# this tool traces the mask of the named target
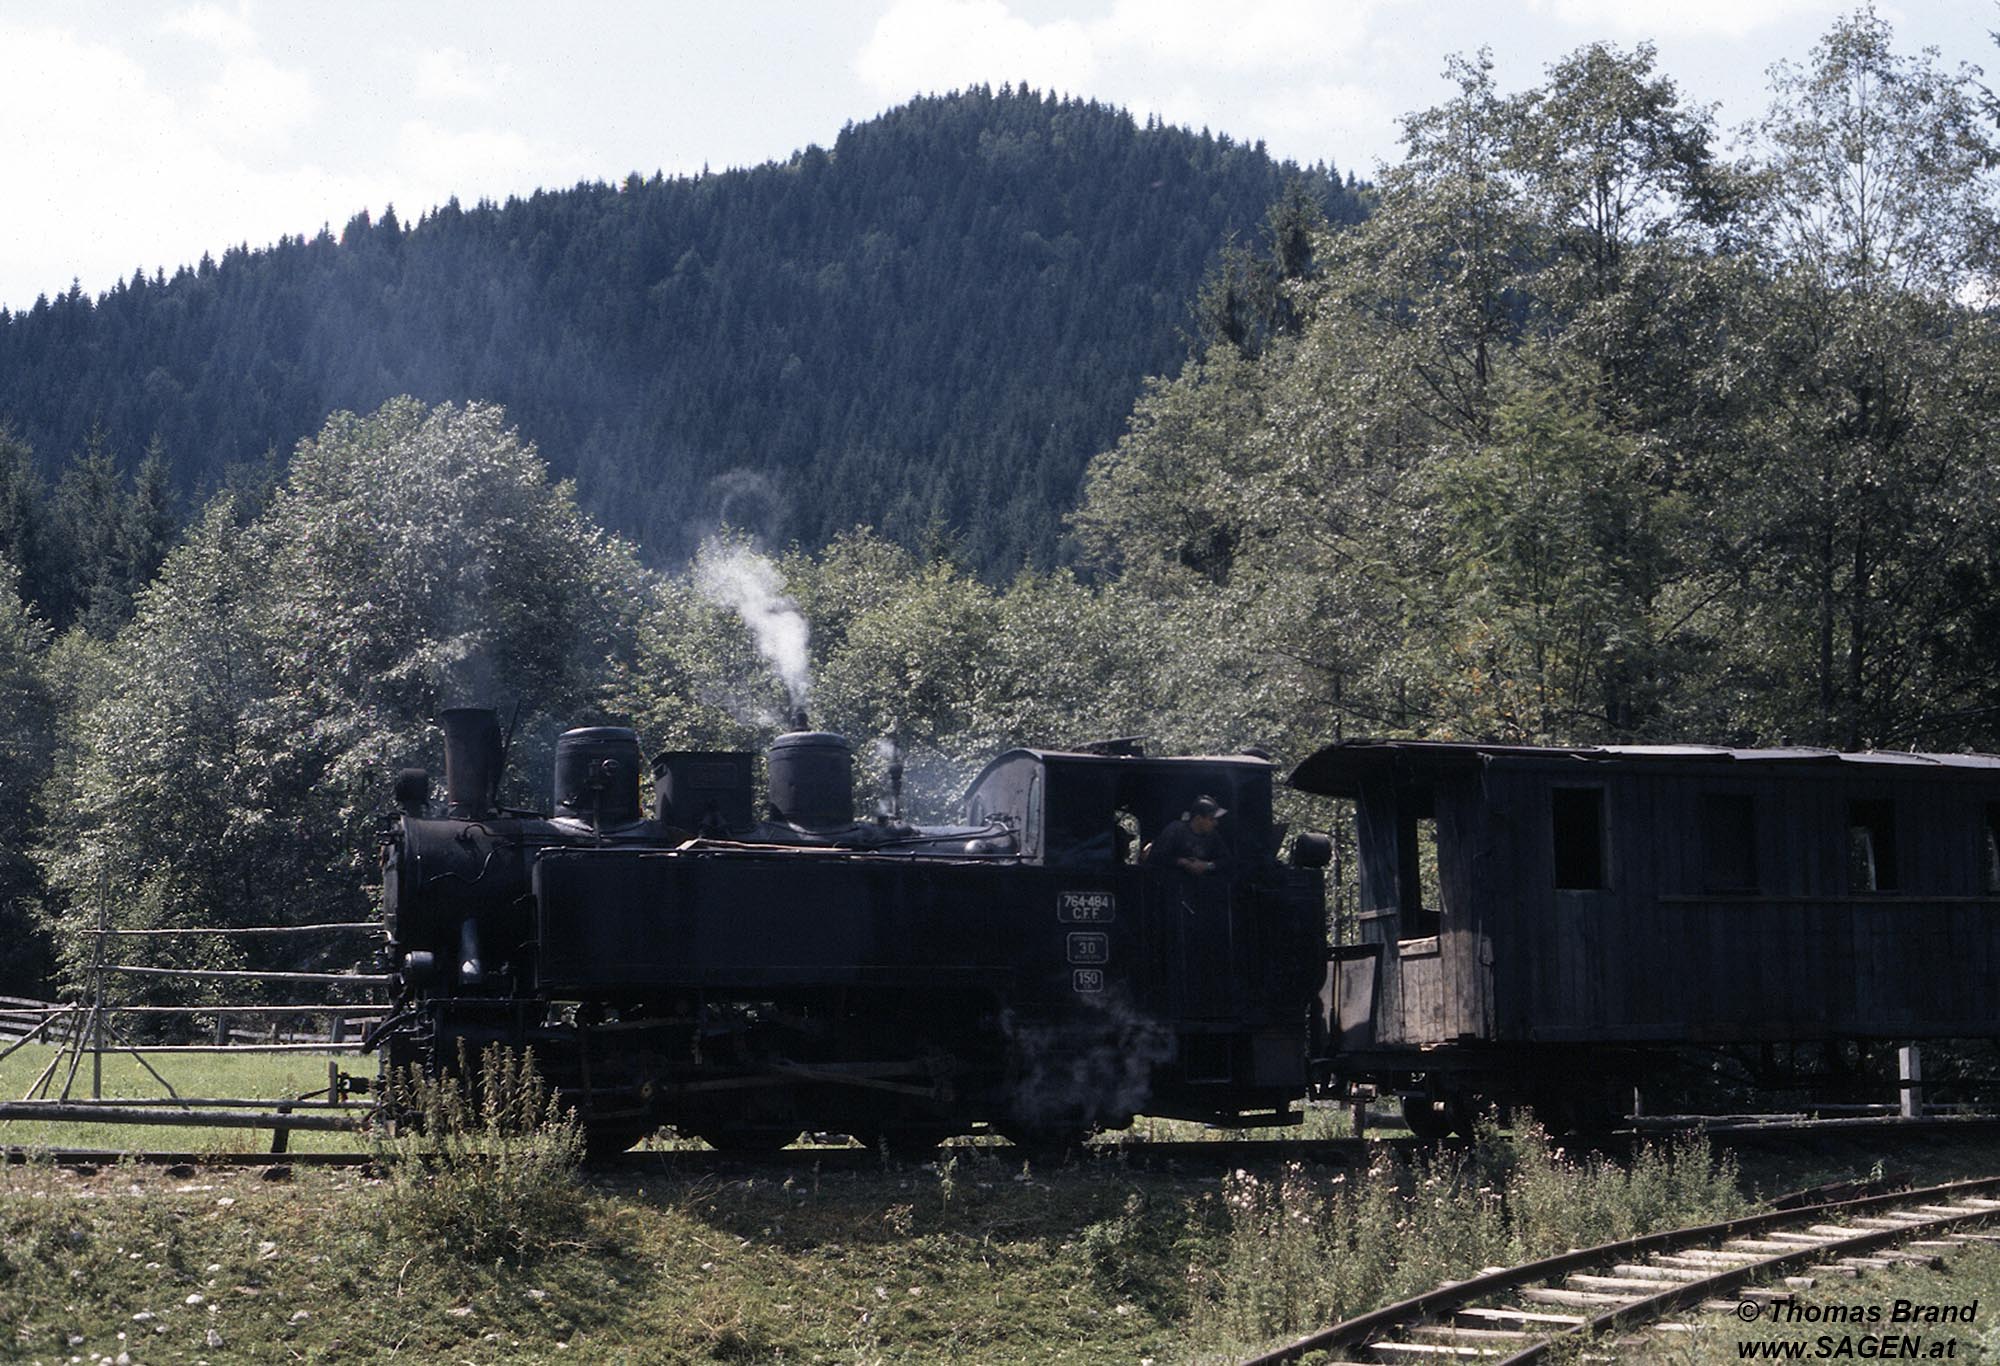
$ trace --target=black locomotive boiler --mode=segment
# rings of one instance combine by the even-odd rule
[[[571,730],[558,743],[551,814],[498,809],[503,742],[491,711],[446,712],[446,805],[432,808],[428,775],[406,772],[382,845],[385,914],[399,1007],[377,1034],[385,1068],[446,1065],[491,1043],[530,1048],[600,1149],[623,1147],[664,1124],[727,1148],[779,1147],[807,1128],[907,1146],[984,1126],[1034,1141],[1126,1124],[1136,1112],[1235,1123],[1289,1123],[1306,1088],[1312,1008],[1327,963],[1321,839],[1295,841],[1294,863],[1281,863],[1271,815],[1272,768],[1262,757],[1154,758],[1134,753],[1013,750],[992,761],[969,786],[958,824],[920,827],[893,815],[856,818],[848,742],[802,726],[772,743],[763,810],[755,809],[755,754],[667,753],[653,761],[654,806],[642,806],[637,736],[618,727]],[[1227,859],[1208,876],[1143,865],[1138,852],[1203,794],[1223,804]]]

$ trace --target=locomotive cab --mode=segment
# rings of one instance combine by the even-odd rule
[[[1326,955],[1321,877],[1317,869],[1285,867],[1275,857],[1282,833],[1271,820],[1271,765],[1258,755],[1150,759],[1138,754],[1015,750],[996,758],[970,785],[964,802],[967,821],[998,817],[1020,832],[1021,860],[1040,868],[1057,924],[1073,1007],[1135,1011],[1154,1026],[1147,1043],[1158,1064],[1148,1104],[1154,1113],[1279,1123],[1292,1121],[1291,1101],[1305,1090],[1303,1016]],[[1215,832],[1224,852],[1212,874],[1198,875],[1144,861],[1144,852],[1203,796],[1227,809]]]
[[[1231,881],[1256,873],[1259,862],[1272,859],[1276,843],[1271,822],[1271,775],[1269,761],[1253,756],[1151,759],[1136,755],[1106,755],[1021,749],[1009,752],[992,761],[971,784],[963,802],[968,824],[1000,816],[1021,833],[1023,859],[1048,866],[1083,868],[1134,865],[1169,823],[1185,815],[1198,797],[1211,796],[1229,811],[1216,833],[1230,855],[1223,863]]]

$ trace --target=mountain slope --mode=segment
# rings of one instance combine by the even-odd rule
[[[157,434],[183,489],[213,486],[232,464],[289,448],[335,408],[369,410],[391,395],[499,400],[560,473],[577,477],[585,506],[662,558],[676,557],[719,519],[811,545],[862,521],[912,543],[953,533],[969,561],[991,574],[1056,557],[1059,521],[1089,454],[1114,440],[1144,375],[1173,368],[1198,280],[1230,234],[1252,239],[1289,173],[1256,147],[1135,121],[1120,110],[1005,88],[918,99],[779,164],[676,180],[630,178],[465,209],[454,202],[413,226],[359,216],[343,232],[231,252],[169,278],[138,276],[96,301],[75,292],[0,321],[0,411],[49,463],[80,450],[95,427],[115,451],[135,453]],[[1305,174],[1335,220],[1359,216],[1355,189],[1324,169]]]

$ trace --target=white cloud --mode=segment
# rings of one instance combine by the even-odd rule
[[[1646,0],[1530,0],[1529,9],[1550,14],[1566,23],[1588,30],[1591,37],[1609,35],[1637,39],[1671,35],[1738,38],[1802,15],[1832,15],[1852,6],[1844,0]]]
[[[881,18],[854,63],[857,76],[884,98],[901,98],[920,91],[941,91],[976,83],[1024,80],[1039,88],[1082,94],[1090,87],[1097,67],[1092,41],[1082,25],[1068,19],[1037,25],[1014,16],[1002,0],[898,0]]]
[[[482,196],[500,199],[511,193],[527,193],[538,187],[559,188],[576,182],[596,162],[589,154],[571,146],[532,138],[511,130],[490,128],[450,129],[424,119],[404,122],[397,133],[390,180],[400,184],[405,221],[414,221],[419,210],[454,194],[467,204]]]
[[[484,98],[492,94],[509,77],[510,69],[505,63],[481,68],[464,50],[454,47],[432,49],[417,56],[413,74],[413,90],[421,99],[438,102]]]
[[[1372,178],[1377,169],[1367,161],[1386,159],[1354,153],[1352,149],[1378,144],[1383,128],[1392,128],[1399,113],[1376,87],[1362,83],[1325,81],[1295,85],[1251,101],[1245,109],[1248,125],[1260,130],[1261,136],[1286,148],[1313,147],[1324,149],[1310,159],[1332,158],[1340,170]]]
[[[1117,0],[1108,17],[1087,27],[1093,46],[1108,57],[1154,62],[1201,72],[1286,72],[1353,62],[1379,11],[1393,6],[1394,0],[1354,0],[1333,6],[1308,0],[1241,0],[1225,6],[1206,0]]]
[[[196,117],[203,129],[220,142],[256,147],[272,147],[283,143],[318,111],[319,103],[308,74],[299,69],[283,67],[263,57],[243,56],[227,61],[218,79],[202,88]]]
[[[1259,77],[1335,69],[1365,70],[1365,50],[1380,12],[1402,6],[1407,0],[1352,0],[1336,6],[1308,0],[1242,0],[1224,7],[1207,0],[1115,0],[1107,15],[1084,22],[1066,18],[1037,24],[1015,15],[1004,0],[898,0],[879,19],[855,63],[856,74],[878,94],[891,99],[910,92],[1027,77],[1031,84],[1096,95],[1106,94],[1102,81],[1180,79],[1208,76]]]
[[[1022,79],[1037,87],[1103,99],[1176,123],[1272,143],[1276,154],[1314,159],[1342,150],[1349,159],[1368,160],[1356,147],[1386,148],[1394,113],[1375,93],[1386,50],[1395,42],[1396,27],[1382,21],[1390,13],[1414,12],[1414,0],[1349,0],[1334,6],[1314,0],[1238,0],[1224,7],[1207,0],[1115,0],[1095,18],[1032,22],[1016,14],[1007,0],[897,0],[879,19],[853,65],[858,78],[879,98],[892,101],[919,92]]]
[[[454,193],[466,201],[573,183],[601,164],[585,149],[506,131],[451,129],[420,120],[389,127],[377,138],[329,144],[309,157],[265,155],[311,120],[320,104],[303,76],[246,53],[220,64],[218,80],[177,90],[115,46],[56,27],[0,20],[0,52],[7,53],[10,75],[0,86],[0,179],[0,304],[24,309],[38,293],[58,294],[77,276],[91,294],[102,291],[137,267],[172,269],[240,242],[258,246],[329,223],[336,231],[358,209],[394,202],[407,222]]]
[[[196,40],[225,52],[240,52],[254,49],[259,41],[246,4],[239,5],[233,13],[219,4],[201,3],[171,13],[159,24],[163,30]]]

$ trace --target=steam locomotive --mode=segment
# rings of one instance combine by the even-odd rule
[[[491,711],[446,712],[446,805],[435,812],[427,773],[403,774],[380,853],[398,1010],[376,1031],[386,1068],[445,1066],[492,1043],[531,1048],[600,1149],[622,1147],[664,1124],[726,1148],[780,1147],[806,1128],[910,1147],[983,1126],[1038,1145],[1127,1124],[1137,1112],[1237,1125],[1294,1123],[1300,1097],[1397,1097],[1418,1132],[1464,1131],[1488,1105],[1525,1103],[1558,1128],[1600,1128],[1692,1047],[1731,1051],[1768,1073],[1775,1057],[1831,1058],[1856,1045],[2000,1038],[2000,757],[1677,746],[1534,747],[1351,739],[1322,748],[1289,775],[1293,788],[1343,802],[1352,824],[1353,912],[1334,946],[1325,925],[1328,837],[1302,833],[1281,862],[1269,762],[1258,756],[1148,758],[1131,743],[1002,753],[972,781],[955,825],[903,821],[893,768],[888,812],[856,818],[849,743],[803,723],[771,744],[761,812],[751,752],[673,752],[653,760],[654,808],[642,809],[637,737],[616,727],[572,730],[558,742],[552,814],[498,809],[503,742]],[[1227,808],[1222,866],[1205,877],[1144,863],[1139,852],[1203,795]]]
[[[557,743],[552,813],[502,810],[496,802],[505,749],[492,711],[445,712],[445,804],[436,810],[427,772],[402,773],[379,853],[397,1008],[374,1036],[386,1069],[447,1066],[494,1043],[530,1049],[599,1150],[617,1150],[666,1124],[727,1150],[781,1147],[808,1128],[909,1148],[984,1126],[1038,1145],[1129,1123],[1136,1112],[1245,1125],[1296,1121],[1328,958],[1322,879],[1331,844],[1302,836],[1283,863],[1271,814],[1272,766],[1259,755],[1161,758],[1118,743],[1072,752],[1016,748],[991,761],[970,785],[956,823],[926,827],[901,818],[899,785],[885,814],[856,817],[850,744],[803,721],[771,744],[761,811],[751,752],[670,752],[652,761],[654,805],[642,805],[640,744],[630,729],[572,729]],[[1139,853],[1202,795],[1222,804],[1225,859],[1207,876],[1145,865]]]

